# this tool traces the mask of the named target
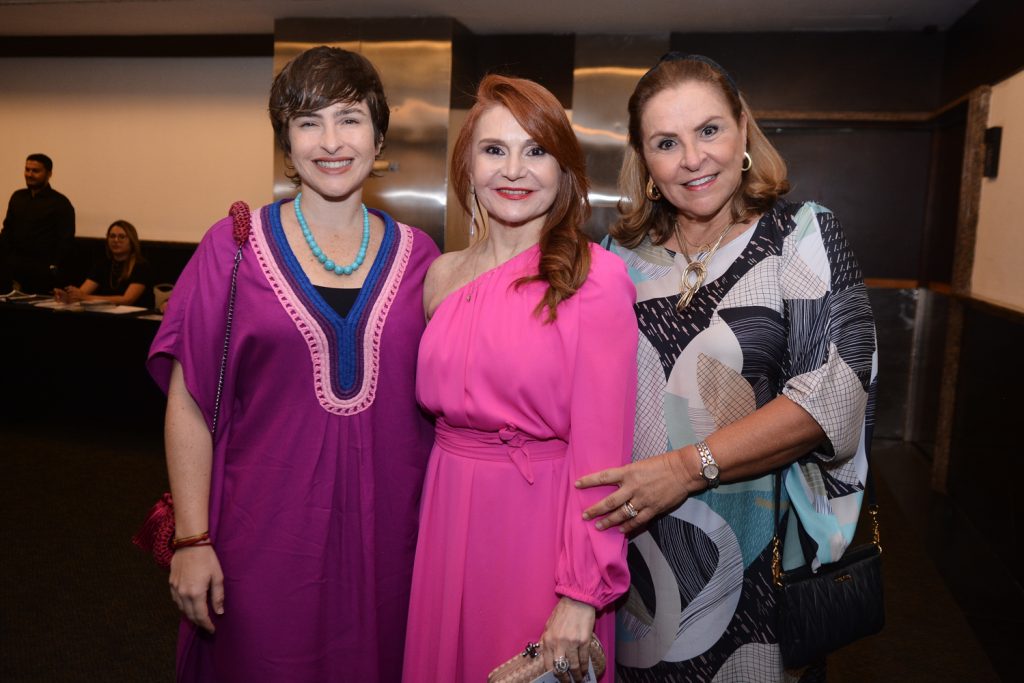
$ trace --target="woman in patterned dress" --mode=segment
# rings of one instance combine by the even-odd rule
[[[629,102],[629,145],[620,180],[628,200],[606,246],[625,260],[637,288],[636,313],[640,326],[638,411],[632,464],[584,477],[577,486],[616,484],[620,489],[584,513],[602,530],[617,528],[632,535],[628,557],[632,584],[628,599],[618,616],[617,669],[619,681],[774,681],[823,679],[823,664],[800,671],[785,671],[775,636],[775,603],[770,570],[774,473],[784,471],[783,499],[795,508],[816,547],[814,563],[836,561],[850,541],[858,518],[867,469],[877,365],[873,321],[861,273],[835,216],[819,204],[791,204],[779,198],[788,190],[785,165],[757,125],[731,77],[708,57],[669,53],[640,80]],[[784,568],[804,563],[787,552]]]
[[[275,77],[268,106],[277,141],[287,155],[300,195],[253,211],[247,241],[238,249],[230,217],[217,223],[206,234],[180,279],[150,353],[149,370],[169,395],[165,433],[169,477],[175,505],[176,536],[201,542],[176,551],[170,567],[170,593],[183,615],[178,643],[177,680],[189,682],[292,682],[399,681],[415,543],[418,503],[433,431],[414,401],[416,354],[425,323],[422,310],[423,278],[439,250],[428,236],[362,204],[362,192],[388,128],[389,110],[378,73],[365,57],[339,48],[317,47],[297,56]],[[231,336],[221,393],[217,385],[235,253],[240,254]],[[219,399],[215,438],[209,433]]]

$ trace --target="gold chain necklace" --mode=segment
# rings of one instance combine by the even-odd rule
[[[707,244],[691,258],[687,252],[689,244],[681,230],[677,219],[674,223],[674,230],[678,245],[687,264],[683,271],[680,281],[680,294],[676,306],[677,312],[682,313],[688,306],[696,293],[703,285],[707,275],[707,267],[725,237],[738,222],[731,223],[721,232],[714,244]]]

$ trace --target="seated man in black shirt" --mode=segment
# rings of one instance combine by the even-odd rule
[[[66,197],[52,188],[49,183],[54,162],[45,154],[30,154],[25,163],[26,188],[15,192],[11,196],[0,236],[0,293],[10,291],[14,281],[19,284],[22,292],[47,293],[63,283],[56,280],[58,267],[67,261],[74,248],[75,220],[74,208]]]

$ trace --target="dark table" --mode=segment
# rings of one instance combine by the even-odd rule
[[[114,428],[158,428],[162,423],[165,404],[164,396],[147,373],[144,365],[148,350],[160,324],[158,320],[140,319],[139,315],[61,311],[39,308],[26,303],[5,303],[0,303],[0,413],[5,420],[34,420],[43,424],[89,422]]]

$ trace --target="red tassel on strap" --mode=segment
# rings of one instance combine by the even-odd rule
[[[132,543],[145,552],[151,553],[159,566],[169,569],[173,552],[171,545],[175,530],[175,523],[173,511],[173,501],[170,492],[164,494],[151,509],[147,518],[138,532],[132,539]]]

